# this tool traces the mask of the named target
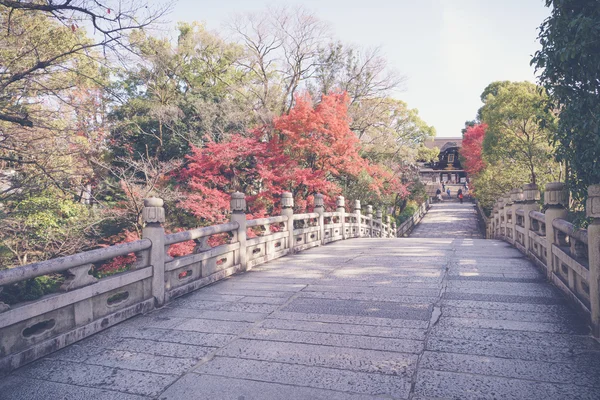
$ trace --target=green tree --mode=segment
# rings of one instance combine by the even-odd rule
[[[541,24],[539,38],[542,48],[533,58],[532,63],[540,74],[540,82],[547,90],[550,95],[551,107],[559,110],[560,119],[557,130],[551,135],[558,144],[556,154],[558,160],[566,163],[569,168],[568,181],[575,200],[583,201],[586,197],[587,185],[600,183],[600,100],[600,40],[600,8],[597,0],[546,0],[546,6],[551,8],[551,15]]]
[[[546,108],[547,96],[543,90],[530,82],[494,82],[486,87],[481,98],[484,105],[479,111],[480,120],[488,125],[483,144],[483,154],[485,161],[491,164],[497,164],[501,162],[508,162],[515,168],[528,170],[528,180],[533,183],[540,183],[539,176],[547,177],[552,176],[554,180],[559,178],[561,170],[559,166],[552,161],[553,149],[550,144],[550,136],[555,124],[555,116]]]

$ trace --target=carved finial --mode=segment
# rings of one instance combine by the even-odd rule
[[[341,208],[345,207],[345,198],[342,196],[338,196],[336,202],[336,204],[337,208]]]
[[[324,196],[321,194],[319,193],[314,196],[314,207],[317,208],[324,208]]]
[[[513,203],[523,201],[524,198],[523,191],[521,188],[515,188],[510,191],[510,193],[511,199]]]
[[[586,204],[586,215],[591,218],[600,218],[600,185],[592,185],[588,187],[588,198]]]
[[[237,214],[241,213],[245,213],[246,209],[246,205],[245,194],[240,192],[236,192],[231,195],[230,203],[230,207],[232,212]]]
[[[294,204],[294,202],[293,197],[291,192],[283,192],[282,195],[281,202],[282,208],[293,208]]]
[[[532,183],[529,183],[522,186],[523,193],[523,197],[525,202],[532,202],[539,201],[541,197],[540,196],[540,192],[537,185]]]
[[[154,223],[163,223],[165,220],[165,214],[163,206],[164,202],[162,199],[154,197],[144,199],[144,207],[142,211],[142,216],[143,222],[147,224]]]
[[[371,205],[367,205],[367,214],[372,215],[373,213],[373,206]]]
[[[545,191],[544,200],[544,204],[551,207],[566,207],[568,204],[568,195],[565,189],[564,183],[560,182],[552,182],[546,184]]]
[[[376,217],[379,221],[380,220],[382,219],[382,210],[380,209],[379,208],[376,212]]]
[[[356,211],[360,211],[361,209],[361,205],[360,200],[355,200],[354,203],[354,210]]]

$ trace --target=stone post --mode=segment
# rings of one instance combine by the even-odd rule
[[[392,216],[388,215],[386,217],[386,226],[387,224],[386,231],[386,237],[391,237],[391,217]]]
[[[152,282],[152,294],[154,298],[155,307],[163,307],[165,300],[165,258],[166,254],[165,243],[165,236],[163,224],[165,220],[164,201],[159,198],[152,197],[144,200],[144,207],[142,211],[142,219],[145,225],[142,231],[142,235],[144,239],[149,239],[152,243],[149,254],[149,262],[153,269]]]
[[[593,222],[587,227],[588,239],[589,282],[591,311],[592,333],[596,338],[600,337],[600,185],[592,185],[588,187],[588,197],[586,205],[586,214],[588,218],[593,218]]]
[[[524,226],[525,232],[524,245],[527,253],[529,256],[530,246],[531,244],[529,234],[532,225],[531,220],[529,216],[530,211],[539,211],[539,206],[538,202],[540,199],[540,193],[536,184],[530,184],[532,183],[523,185],[523,197],[522,208],[524,212]]]
[[[354,203],[354,212],[356,216],[357,220],[357,230],[356,237],[361,237],[362,222],[361,219],[361,205],[360,200],[355,200]]]
[[[345,217],[345,199],[342,195],[337,197],[336,206],[336,212],[337,212],[341,213],[340,218],[342,234],[343,239],[347,239]]]
[[[282,215],[287,217],[286,228],[288,232],[288,244],[289,254],[294,254],[294,231],[293,210],[294,202],[293,198],[292,193],[288,192],[284,192],[281,199],[282,211],[281,210]]]
[[[568,204],[568,194],[565,189],[565,185],[560,182],[552,182],[547,184],[545,188],[544,203],[546,207],[545,215],[546,235],[546,239],[548,244],[547,253],[547,275],[548,279],[552,280],[552,273],[560,266],[554,266],[554,258],[552,254],[552,245],[558,245],[556,237],[556,231],[552,224],[554,219],[566,219],[568,212],[566,208]]]
[[[497,233],[498,239],[502,240],[504,235],[504,228],[505,224],[504,213],[504,199],[505,198],[501,197],[497,200],[498,204],[498,235]]]
[[[396,236],[397,238],[397,228],[395,218],[392,222],[392,234],[391,236],[395,238]]]
[[[379,225],[379,236],[377,237],[383,237],[383,227],[382,214],[382,210],[380,209],[379,208],[376,212],[376,219]]]
[[[493,206],[492,215],[491,214],[492,222],[492,229],[491,236],[492,240],[497,238],[498,220],[498,215],[499,215],[497,202],[495,202]]]
[[[369,237],[373,237],[373,209],[372,205],[368,205],[367,208],[367,213],[369,228]]]
[[[321,244],[324,245],[325,243],[324,219],[324,215],[323,215],[325,211],[324,206],[324,198],[322,194],[316,194],[314,198],[314,212],[319,214],[319,232]]]
[[[505,232],[505,240],[512,244],[513,244],[512,231],[514,225],[514,221],[512,220],[513,214],[513,203],[510,192],[504,194],[504,201],[505,223],[506,227]]]
[[[230,222],[236,222],[240,225],[234,235],[234,241],[237,241],[240,245],[238,255],[234,260],[234,264],[238,264],[241,266],[241,270],[247,270],[247,253],[246,244],[247,234],[246,205],[245,194],[240,192],[236,192],[231,195],[230,203],[231,213]]]

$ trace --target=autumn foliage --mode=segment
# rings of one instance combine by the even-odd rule
[[[466,131],[463,138],[462,146],[460,153],[464,160],[463,165],[466,172],[471,176],[475,176],[485,168],[485,163],[482,157],[482,150],[483,142],[487,126],[484,122],[470,127]]]
[[[282,192],[289,191],[294,194],[296,210],[303,211],[307,209],[315,193],[323,193],[331,205],[334,196],[342,194],[343,183],[365,174],[369,176],[369,188],[364,188],[382,195],[406,190],[393,173],[371,164],[360,156],[360,142],[349,127],[348,106],[349,101],[346,94],[323,95],[320,104],[315,106],[308,96],[298,97],[294,106],[289,113],[275,119],[272,130],[258,129],[249,134],[236,134],[221,143],[210,142],[203,148],[193,147],[185,169],[180,173],[180,180],[190,193],[181,205],[199,219],[216,222],[225,220],[228,209],[230,194],[236,190],[246,194],[250,217],[261,217],[278,211],[278,204]]]

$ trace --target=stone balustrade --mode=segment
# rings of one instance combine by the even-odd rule
[[[33,301],[12,305],[0,304],[0,376],[12,370],[129,318],[162,306],[176,298],[240,271],[246,271],[255,266],[286,255],[339,240],[364,237],[389,238],[397,236],[395,226],[387,216],[384,221],[382,210],[378,210],[374,218],[372,205],[367,206],[367,212],[363,216],[359,200],[354,202],[352,212],[347,212],[344,197],[337,197],[335,212],[325,212],[322,194],[316,194],[314,213],[293,214],[293,196],[289,192],[282,195],[282,215],[251,220],[246,219],[246,203],[244,194],[238,192],[231,195],[231,222],[166,235],[163,226],[165,215],[162,200],[157,198],[145,199],[142,216],[145,224],[142,240],[89,251],[69,256],[0,271],[0,287],[49,274],[60,273],[68,275],[58,293],[49,294]],[[89,274],[92,267],[120,256],[131,256],[134,260],[127,271],[99,279]],[[193,249],[188,255],[169,256],[172,245],[193,242]],[[428,210],[424,205],[413,218],[412,225]],[[397,230],[402,237],[408,230],[403,225]]]
[[[494,205],[491,218],[484,217],[486,221],[486,237],[504,240],[513,245],[530,258],[544,271],[548,279],[554,283],[589,319],[595,336],[600,337],[600,185],[589,186],[586,210],[587,216],[594,220],[586,229],[579,229],[566,220],[567,215],[568,195],[564,184],[557,182],[546,184],[544,198],[544,212],[540,212],[539,207],[540,192],[535,184],[527,184],[498,199]]]
[[[430,206],[429,199],[428,199],[423,203],[422,203],[412,216],[401,224],[396,230],[397,237],[407,237],[414,228],[423,218],[427,212]]]

